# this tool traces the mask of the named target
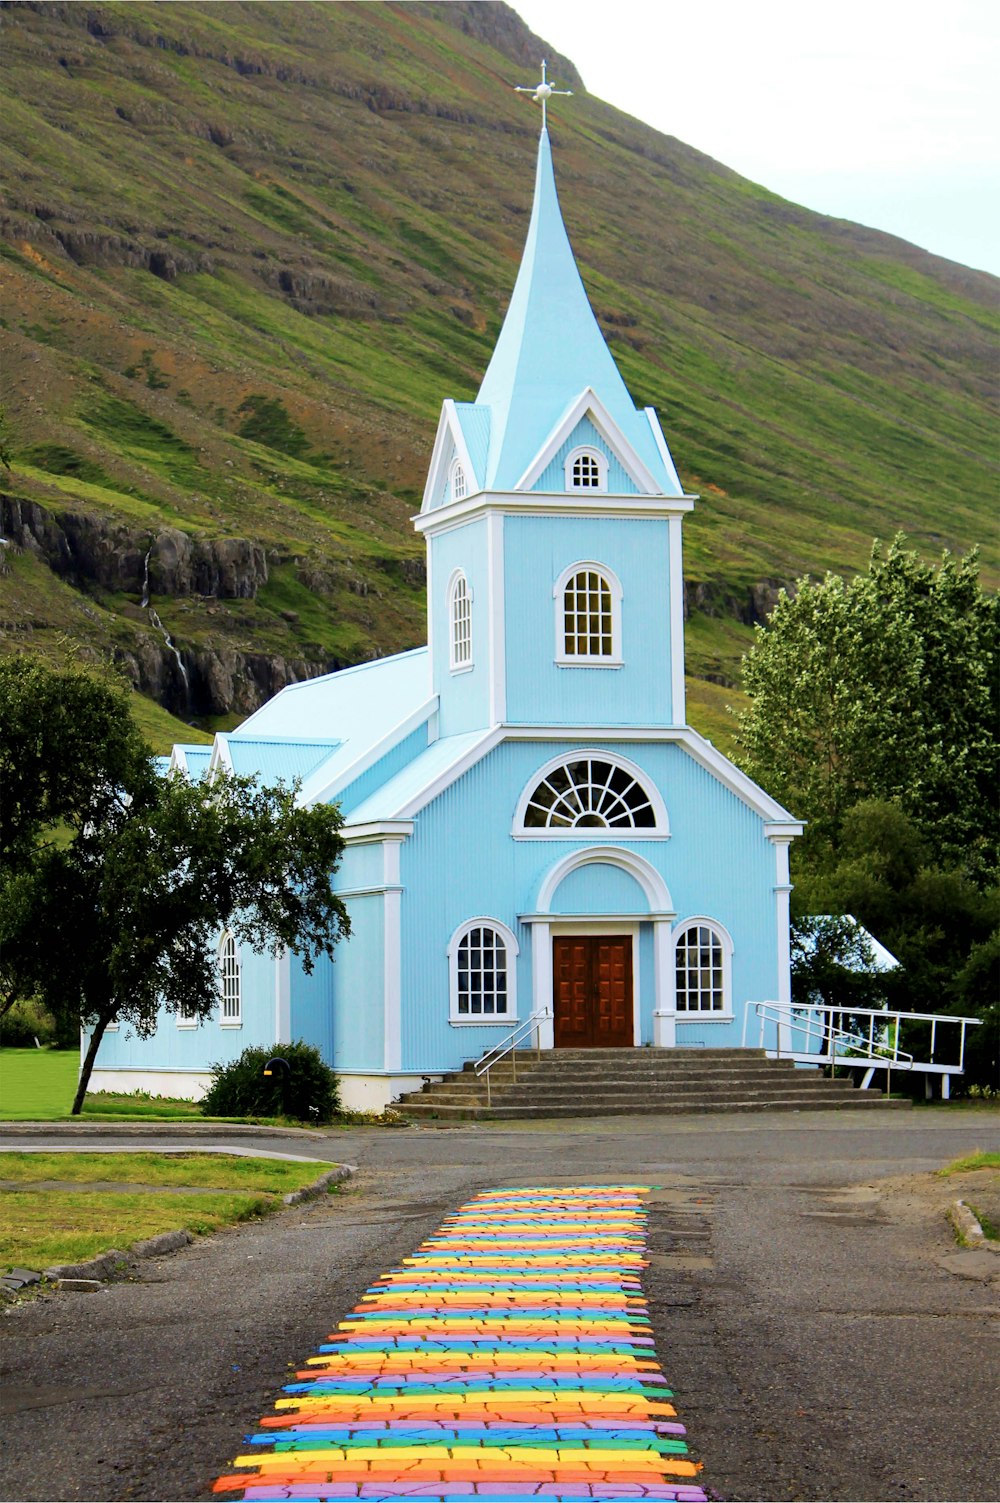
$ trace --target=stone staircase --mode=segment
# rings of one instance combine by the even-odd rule
[[[848,1078],[829,1080],[818,1069],[798,1068],[790,1061],[770,1061],[761,1049],[601,1049],[518,1052],[515,1072],[509,1057],[493,1068],[489,1104],[485,1081],[477,1078],[472,1064],[394,1102],[396,1109],[413,1120],[455,1121],[570,1118],[640,1114],[674,1115],[711,1112],[798,1111],[910,1106],[908,1101],[886,1101],[881,1092],[857,1090]]]

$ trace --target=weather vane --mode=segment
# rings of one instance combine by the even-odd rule
[[[515,91],[531,93],[535,102],[540,102],[542,106],[543,124],[542,128],[546,130],[546,105],[549,98],[553,95],[572,96],[573,90],[555,90],[547,81],[546,72],[547,62],[543,61],[541,66],[542,76],[540,84],[533,86],[515,86]]]

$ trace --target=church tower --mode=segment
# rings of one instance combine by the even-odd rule
[[[448,736],[500,725],[573,728],[637,726],[678,727],[685,725],[681,525],[696,498],[685,496],[654,410],[636,409],[590,307],[560,213],[547,128],[542,124],[532,214],[516,284],[491,361],[474,403],[444,401],[417,529],[426,535],[432,693],[439,696],[439,735]]]

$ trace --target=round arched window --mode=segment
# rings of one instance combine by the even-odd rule
[[[589,756],[568,761],[549,770],[533,790],[524,811],[523,824],[526,829],[653,829],[657,823],[655,808],[643,784],[625,768],[612,761]]]

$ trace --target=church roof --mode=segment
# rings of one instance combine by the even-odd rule
[[[593,390],[664,494],[678,494],[676,476],[666,467],[647,414],[636,409],[591,308],[567,236],[557,197],[548,132],[543,129],[539,145],[533,208],[521,264],[505,320],[474,406],[490,413],[485,489],[512,491],[564,413],[587,388]],[[463,415],[463,430],[468,438],[471,428]]]

